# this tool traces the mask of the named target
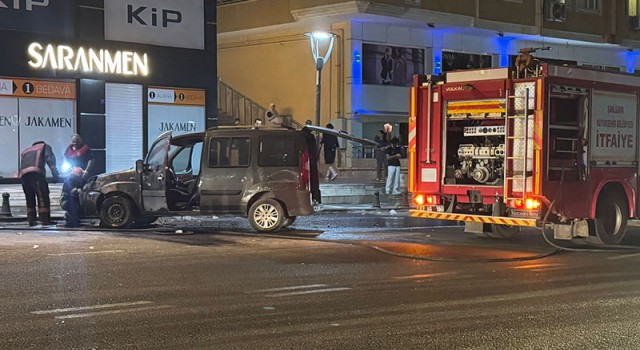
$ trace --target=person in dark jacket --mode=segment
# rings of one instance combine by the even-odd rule
[[[389,144],[388,139],[388,134],[383,131],[385,130],[379,130],[377,134],[373,140],[377,143],[377,147],[374,152],[375,157],[376,161],[376,181],[381,181],[384,179],[387,166],[387,162],[386,149]]]
[[[392,81],[393,75],[393,64],[394,66],[393,59],[391,53],[391,48],[386,48],[383,56],[381,59],[381,65],[382,69],[380,75],[383,85],[390,85]]]
[[[80,227],[80,213],[79,194],[83,184],[84,170],[79,167],[73,167],[71,170],[69,175],[64,183],[62,190],[62,195],[60,199],[61,208],[66,211],[65,219],[66,219],[65,227]]]
[[[386,193],[388,194],[397,195],[401,194],[399,187],[400,167],[400,159],[402,154],[402,150],[399,144],[399,139],[395,137],[391,139],[391,145],[387,148],[388,162],[388,172],[386,184]]]
[[[336,156],[336,152],[339,147],[337,136],[330,134],[323,134],[321,144],[324,148],[324,161],[328,168],[327,170],[326,179],[328,181],[333,181],[338,175],[338,171],[332,166],[335,162]],[[330,123],[325,126],[329,129],[334,129],[334,126]]]
[[[46,173],[45,164],[49,166],[53,177],[53,183],[58,182],[59,175],[56,163],[56,158],[50,146],[43,141],[37,141],[30,147],[21,152],[20,171],[20,177],[27,204],[27,214],[29,226],[33,226],[37,225],[36,209],[36,201],[37,199],[38,214],[42,225],[48,226],[53,224],[50,214],[50,206],[49,189],[46,177]]]

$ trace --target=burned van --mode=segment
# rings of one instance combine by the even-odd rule
[[[99,216],[102,227],[125,228],[135,224],[150,224],[160,216],[231,215],[247,217],[255,231],[270,232],[291,225],[298,216],[314,214],[314,205],[321,202],[317,162],[318,148],[314,132],[331,133],[339,137],[373,146],[375,142],[356,138],[345,132],[308,125],[300,130],[277,127],[253,127],[223,127],[211,128],[204,132],[172,136],[171,132],[164,133],[156,139],[144,160],[138,160],[133,169],[101,175],[91,178],[84,187],[80,197],[85,216]]]

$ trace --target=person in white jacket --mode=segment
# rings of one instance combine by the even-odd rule
[[[271,125],[280,126],[283,124],[283,119],[280,115],[278,111],[277,112],[275,103],[271,103],[265,113],[265,118]]]

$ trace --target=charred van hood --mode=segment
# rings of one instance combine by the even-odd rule
[[[98,184],[102,184],[114,182],[131,182],[136,181],[136,172],[134,168],[129,170],[121,171],[98,175],[94,181]]]

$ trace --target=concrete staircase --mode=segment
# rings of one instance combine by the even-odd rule
[[[381,183],[329,183],[321,184],[320,188],[323,204],[368,204],[374,202],[376,192],[383,193],[384,191],[384,183],[380,182]]]

